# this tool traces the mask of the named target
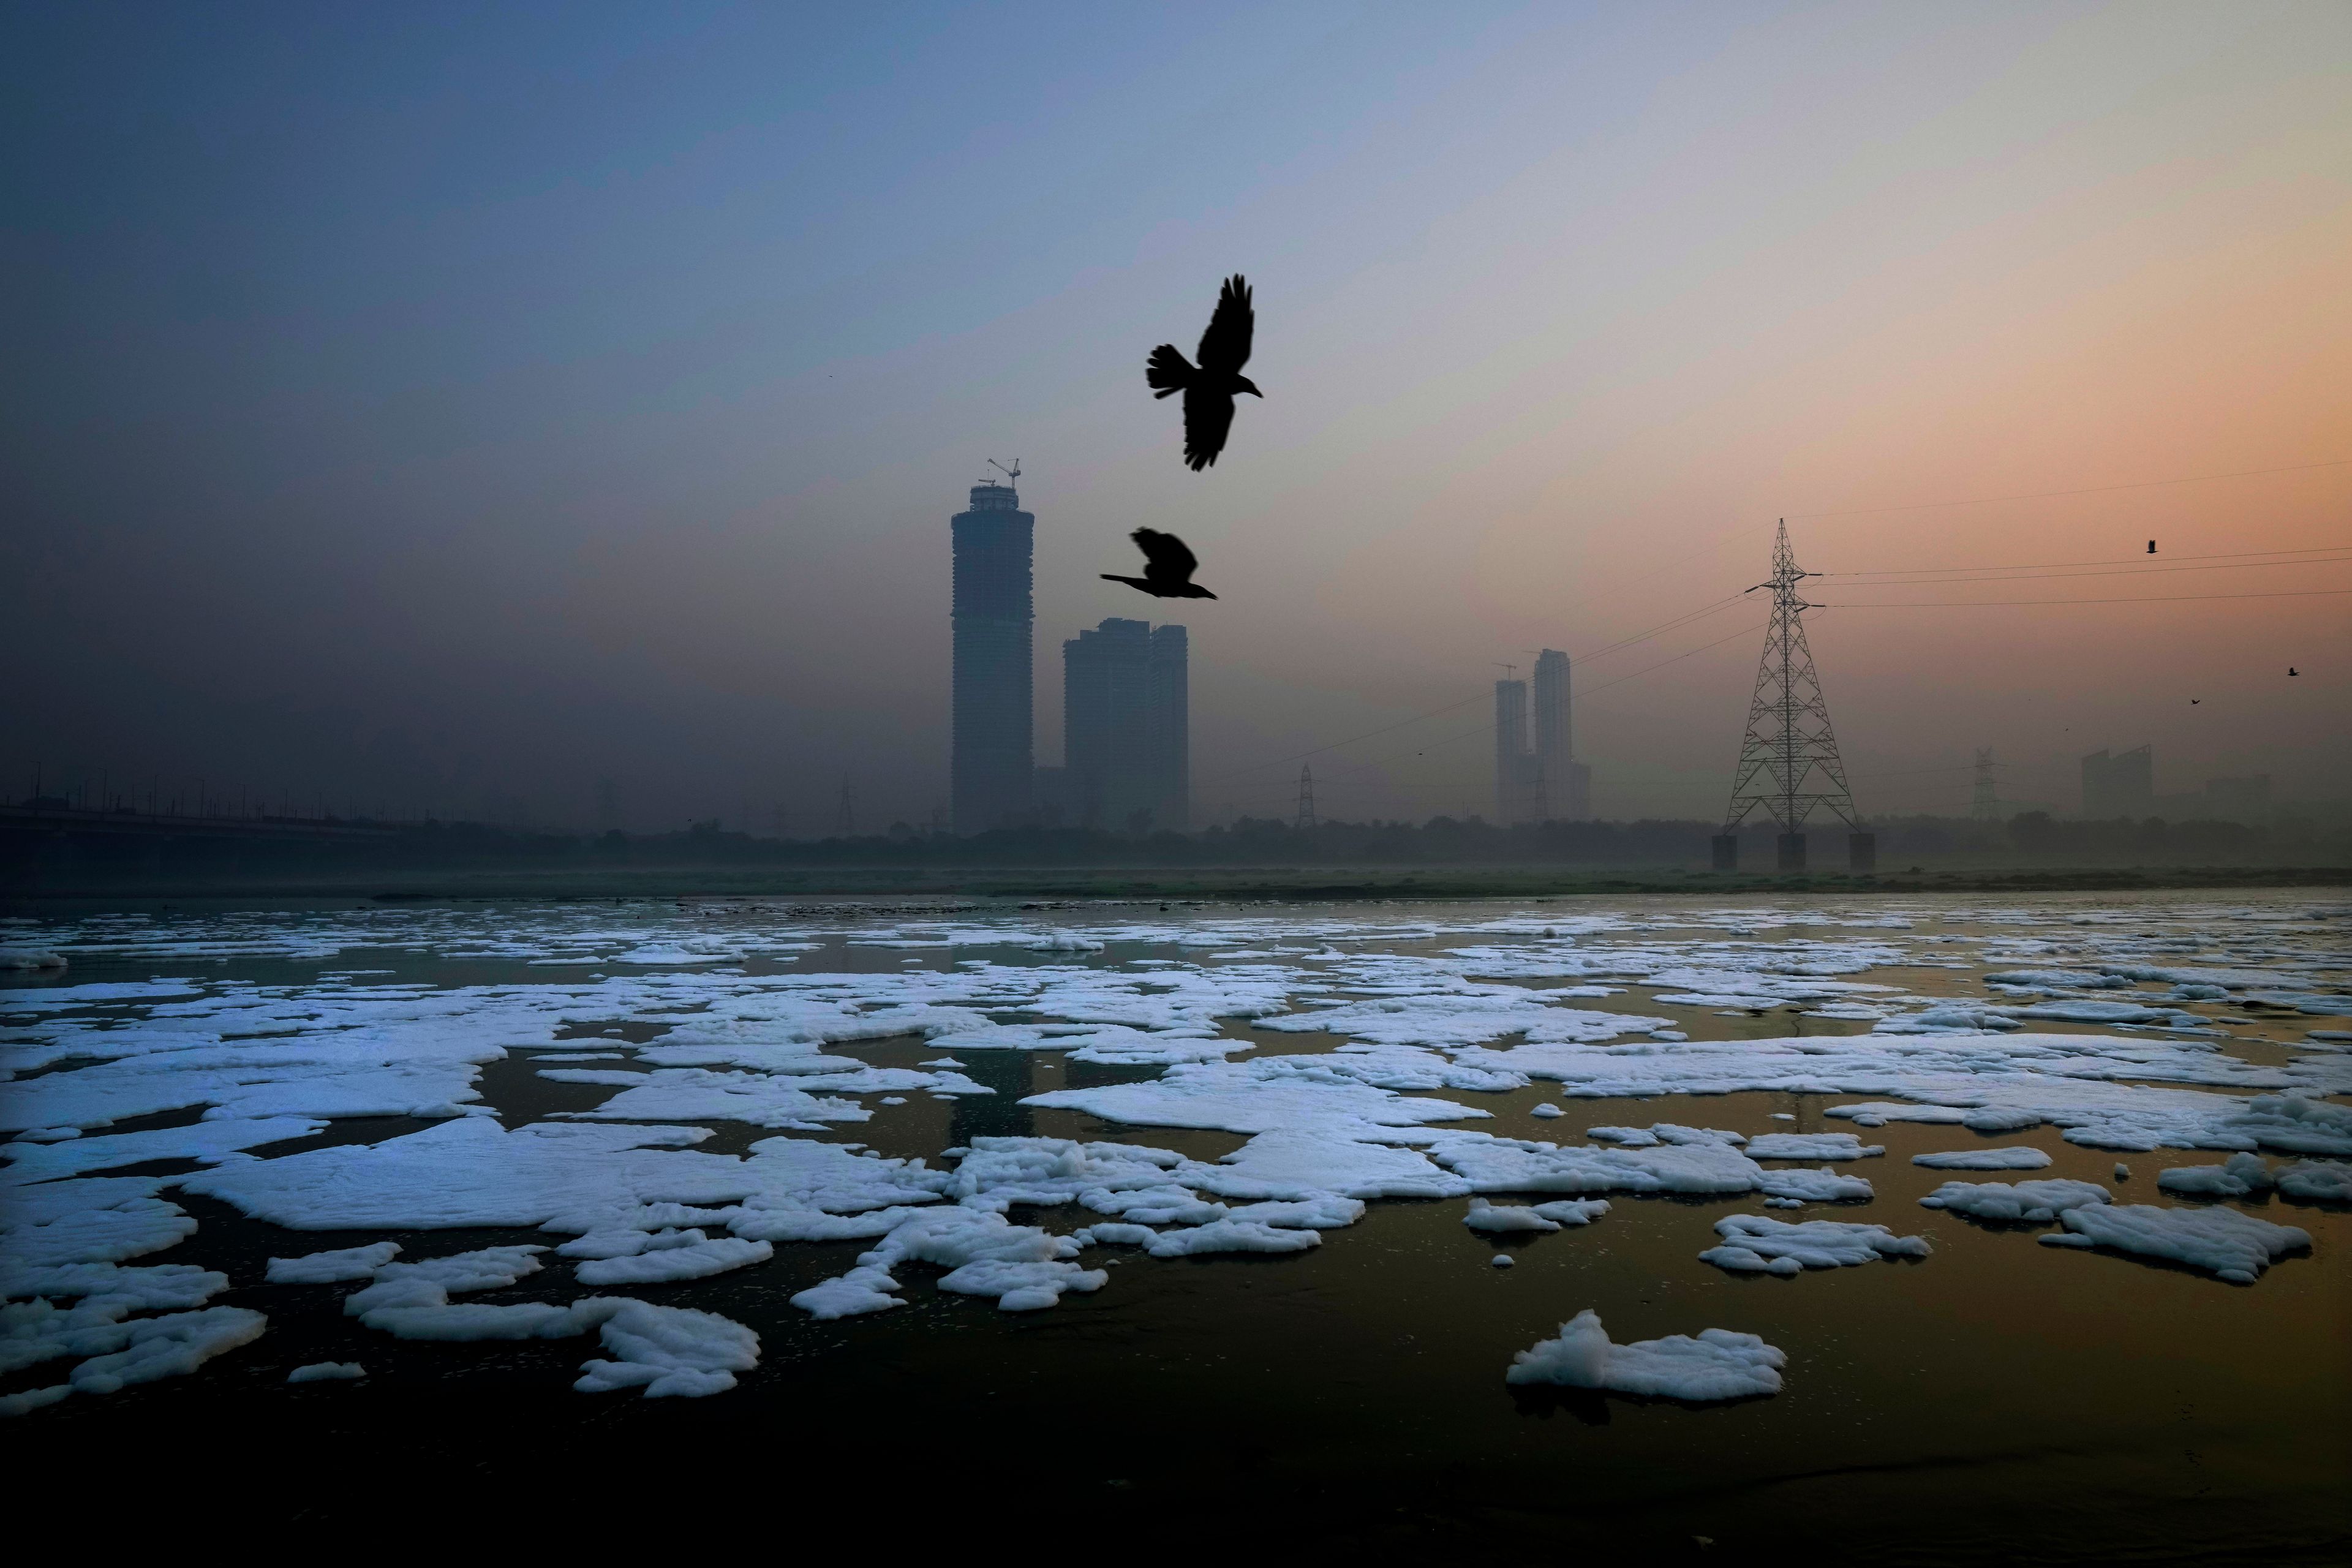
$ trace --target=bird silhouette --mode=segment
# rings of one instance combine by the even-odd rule
[[[1197,473],[1214,462],[1227,442],[1237,394],[1263,396],[1254,383],[1238,373],[1250,357],[1254,332],[1253,291],[1238,273],[1223,282],[1216,307],[1197,347],[1198,366],[1188,363],[1172,344],[1163,343],[1153,350],[1147,363],[1147,381],[1156,398],[1165,398],[1180,391],[1184,394],[1185,461]]]
[[[2157,553],[2157,543],[2153,539],[2147,542],[2147,553]]]
[[[1099,574],[1106,580],[1124,583],[1153,596],[1215,599],[1217,595],[1190,581],[1198,563],[1192,551],[1175,535],[1146,527],[1135,530],[1130,536],[1146,556],[1145,574],[1140,577]]]
[[[2194,699],[2190,699],[2190,705],[2199,705],[2202,700]]]
[[[2299,675],[2299,671],[2294,667],[2291,666],[2287,673],[2292,678]]]

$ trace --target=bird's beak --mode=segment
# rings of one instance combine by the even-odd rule
[[[1242,384],[1242,389],[1252,395],[1263,397],[1262,394],[1254,383],[1244,380]]]

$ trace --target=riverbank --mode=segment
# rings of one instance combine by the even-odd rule
[[[124,878],[92,883],[68,881],[0,889],[0,910],[24,913],[194,900],[364,900],[389,903],[483,900],[560,900],[709,898],[962,900],[1016,903],[1051,901],[1358,902],[1387,900],[1536,899],[1642,895],[1821,895],[2199,891],[2352,887],[2352,867],[2043,867],[1912,868],[1863,875],[1824,871],[1790,874],[1531,866],[1136,868],[730,867],[656,865],[559,868],[489,868],[182,878]]]

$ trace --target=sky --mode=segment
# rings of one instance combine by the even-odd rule
[[[1329,817],[1493,812],[1491,681],[1551,647],[1576,659],[1575,736],[1604,816],[1720,814],[1759,659],[1773,525],[1785,517],[1813,600],[1810,639],[1863,812],[1964,811],[1977,747],[1993,747],[2007,802],[2073,811],[2082,752],[2152,743],[2160,795],[2263,772],[2291,799],[2343,799],[2352,741],[2352,6],[2119,5],[638,6],[8,5],[0,67],[0,278],[10,374],[0,379],[1,786],[268,801],[591,826],[604,779],[626,826],[831,830],[846,782],[862,827],[926,818],[947,799],[949,521],[993,458],[1018,459],[1037,531],[1038,761],[1060,760],[1060,641],[1114,615],[1190,626],[1195,814],[1287,814],[1304,759]],[[1152,344],[1192,345],[1228,272],[1255,286],[1257,384],[1215,468],[1185,469],[1176,412],[1142,385]],[[1138,525],[1181,534],[1219,600],[1169,607],[1112,583]]]

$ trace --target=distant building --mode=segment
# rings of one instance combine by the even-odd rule
[[[1018,495],[1011,484],[982,483],[970,490],[970,510],[953,517],[951,815],[954,832],[966,835],[1027,822],[1031,812],[1033,773],[1033,591],[1034,516],[1018,509]]]
[[[1564,653],[1548,649],[1540,653],[1534,670],[1534,736],[1529,746],[1528,704],[1529,683],[1513,679],[1495,682],[1496,819],[1505,825],[1558,819],[1577,820],[1590,818],[1590,769],[1573,760],[1570,662]]]
[[[1496,822],[1507,825],[1538,819],[1539,808],[1536,800],[1537,777],[1535,759],[1527,747],[1527,683],[1513,678],[1495,682],[1495,763]]]
[[[1034,770],[1032,799],[1036,820],[1040,826],[1050,829],[1077,826],[1077,816],[1069,792],[1068,769],[1059,766],[1039,766]]]
[[[1145,621],[1112,618],[1065,642],[1065,765],[1055,784],[1063,824],[1121,831],[1190,830],[1188,635],[1183,626],[1151,626]]]
[[[2155,798],[2151,747],[2146,745],[2111,756],[2105,749],[2082,758],[2083,817],[2095,820],[2146,816],[2153,812]]]
[[[2259,822],[2269,817],[2273,802],[2271,775],[2264,774],[2238,778],[2217,778],[2209,780],[2205,787],[2205,812],[2215,818],[2248,822]]]
[[[1591,819],[1590,767],[1575,761],[1572,742],[1572,703],[1570,658],[1560,651],[1546,649],[1539,654],[1534,670],[1534,752],[1538,770],[1538,819],[1585,820]]]

